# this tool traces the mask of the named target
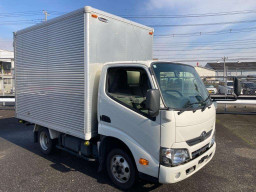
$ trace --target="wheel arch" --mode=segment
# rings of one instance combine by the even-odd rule
[[[128,146],[122,141],[119,139],[115,137],[109,136],[102,136],[99,148],[99,163],[100,161],[99,171],[100,171],[104,168],[107,154],[113,149],[115,148],[119,148],[125,150],[131,157],[134,163],[136,170],[138,170],[134,156],[132,152]]]

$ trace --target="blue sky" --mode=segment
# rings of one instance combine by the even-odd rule
[[[256,1],[252,0],[188,0],[126,0],[128,1],[120,0],[0,0],[0,49],[12,50],[12,32],[22,29],[42,21],[44,17],[42,10],[46,10],[51,14],[47,17],[50,19],[65,13],[75,10],[84,6],[89,5],[98,9],[118,15],[176,15],[199,14],[212,13],[229,12],[249,10],[256,10]],[[255,57],[256,45],[252,46],[256,43],[256,22],[248,23],[237,23],[222,25],[211,25],[183,27],[179,26],[173,27],[155,27],[155,35],[168,34],[184,34],[196,32],[202,32],[202,36],[173,36],[165,38],[154,37],[154,57],[174,61],[178,61],[183,60],[194,65],[198,62],[203,65],[207,59],[216,61],[221,60],[221,57],[228,56],[230,60],[239,58],[250,57]],[[212,23],[248,20],[256,20],[256,11],[254,13],[244,14],[238,14],[219,16],[204,17],[156,19],[131,19],[137,22],[147,25],[159,25],[174,24],[178,25],[204,23]],[[255,30],[248,29],[248,32],[217,34],[219,35],[204,35],[204,32],[215,31],[232,31],[251,28],[255,27]]]

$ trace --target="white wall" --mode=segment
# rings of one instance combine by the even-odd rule
[[[196,66],[195,68],[198,73],[200,77],[209,76],[216,76],[216,72],[213,70],[208,69],[201,67]]]
[[[12,62],[11,61],[11,59],[15,58],[14,57],[14,53],[11,51],[1,50],[0,48],[0,61]],[[7,58],[9,59],[4,59]]]

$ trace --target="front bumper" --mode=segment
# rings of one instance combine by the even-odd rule
[[[214,144],[211,148],[201,155],[193,160],[189,162],[179,166],[175,167],[167,167],[160,165],[159,176],[159,183],[175,183],[185,179],[189,177],[198,171],[208,163],[213,157],[215,153],[216,147],[216,143],[214,143]],[[193,167],[195,168],[194,171],[187,173],[190,168],[194,168]],[[180,174],[180,175],[177,179],[176,176],[179,172]],[[203,160],[202,162],[202,158],[206,158]]]

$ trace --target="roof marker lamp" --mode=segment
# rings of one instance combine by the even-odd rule
[[[99,17],[95,14],[90,15],[94,18],[98,18]]]

